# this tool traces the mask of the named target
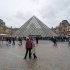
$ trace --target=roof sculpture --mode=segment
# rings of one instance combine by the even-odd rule
[[[53,36],[57,36],[57,34],[55,33],[47,26],[36,17],[34,16],[32,17],[24,24],[11,36],[25,37],[30,36],[40,36],[44,37]]]

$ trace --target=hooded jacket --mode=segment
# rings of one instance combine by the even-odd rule
[[[32,42],[29,38],[26,43],[26,48],[32,48]]]

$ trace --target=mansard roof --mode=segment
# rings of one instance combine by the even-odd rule
[[[4,23],[2,22],[4,21],[0,19],[0,24]]]
[[[66,20],[64,20],[60,23],[63,23],[61,24],[65,26],[69,25],[68,21]]]

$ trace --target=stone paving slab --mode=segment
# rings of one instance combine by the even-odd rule
[[[50,41],[39,41],[39,43],[40,44],[36,45],[36,54],[38,58],[39,59],[35,60],[32,58],[30,61],[28,57],[26,60],[23,59],[25,54],[25,41],[23,41],[23,45],[21,46],[18,45],[16,41],[16,45],[15,46],[11,45],[6,45],[4,41],[3,45],[0,45],[0,70],[70,70],[70,44],[69,46],[67,42],[58,42],[58,43],[57,47],[56,45],[52,45],[54,44]]]

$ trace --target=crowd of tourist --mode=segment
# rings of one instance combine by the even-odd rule
[[[18,41],[18,45],[22,45],[22,37],[19,37],[18,39],[15,37],[6,37],[2,39],[0,36],[0,44],[3,44],[3,41],[6,41],[6,45],[12,45],[10,44],[15,45],[15,41]]]
[[[35,41],[36,39],[36,44],[38,44],[38,40],[50,40],[54,42],[55,44],[55,40],[57,42],[68,42],[68,40],[70,44],[70,36],[68,37],[34,37]],[[22,40],[26,40],[27,37],[18,37],[20,38],[14,37],[0,37],[0,44],[4,41],[6,41],[6,44],[11,44],[11,40],[12,41],[12,45],[15,45],[15,41],[19,41],[18,44],[18,45],[22,45]]]
[[[26,46],[25,44],[26,51],[24,59],[26,59],[29,52],[29,59],[33,58],[30,56],[33,54],[34,59],[38,59],[37,58],[35,51],[35,48],[36,46],[34,42],[35,40],[35,38],[31,37],[26,37]],[[22,37],[17,38],[15,37],[6,37],[6,38],[5,42],[6,40],[6,45],[12,45],[10,44],[15,45],[15,41],[18,41],[18,45],[22,45]],[[36,39],[36,44],[38,44],[38,36]],[[0,41],[0,45],[1,43],[1,42],[4,40]]]
[[[25,46],[26,52],[24,58],[25,59],[27,58],[28,52],[29,54],[29,59],[31,59],[32,57],[31,55],[33,54],[33,57],[35,59],[37,59],[35,48],[36,46],[34,42],[35,40],[37,45],[38,43],[39,38],[40,40],[50,40],[55,44],[53,45],[57,45],[57,42],[68,42],[69,45],[70,43],[70,36],[68,37],[26,37],[26,39],[25,39],[21,37],[16,38],[18,37],[6,37],[4,40],[6,41],[6,45],[12,45],[10,44],[15,45],[15,41],[18,41],[18,45],[22,45],[22,40],[26,40],[26,42]],[[3,38],[0,37],[0,45],[3,44]],[[47,39],[45,39],[45,38],[46,38]],[[11,41],[12,41],[12,42],[11,43]]]

